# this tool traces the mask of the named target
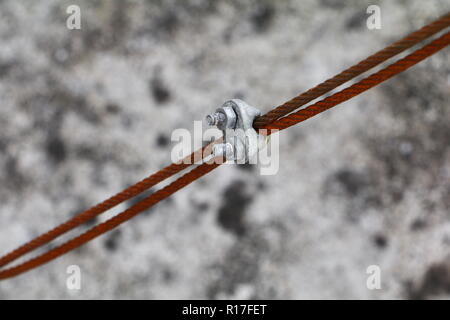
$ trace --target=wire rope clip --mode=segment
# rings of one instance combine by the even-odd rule
[[[223,132],[224,143],[214,145],[213,154],[215,157],[222,156],[229,160],[233,160],[240,164],[249,163],[257,153],[260,148],[261,142],[266,140],[257,133],[253,126],[254,119],[261,114],[260,110],[256,109],[240,99],[233,99],[226,102],[212,114],[208,115],[205,119],[210,126],[215,126]]]

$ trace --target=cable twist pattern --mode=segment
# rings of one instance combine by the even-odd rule
[[[255,120],[254,125],[255,129],[262,129],[279,130],[285,129],[318,114],[371,88],[405,70],[447,46],[450,42],[450,33],[445,34],[417,51],[341,91],[294,113],[290,113],[305,104],[336,88],[342,84],[442,30],[450,25],[450,12],[443,17],[415,32],[326,81],[287,102]],[[38,256],[13,267],[0,271],[0,280],[16,276],[46,263],[80,246],[120,225],[218,167],[222,161],[212,160],[199,165],[173,182],[108,220],[95,226],[82,234]],[[180,162],[172,164],[76,216],[46,233],[41,235],[0,258],[0,267],[3,267],[29,252],[43,245],[125,201],[141,193],[164,180],[177,174],[210,155],[213,145],[223,140],[219,139],[214,142],[188,156]]]
[[[0,280],[16,276],[24,272],[44,264],[66,253],[111,230],[123,223],[129,220],[138,214],[148,209],[160,201],[168,197],[177,191],[216,168],[221,164],[213,163],[205,163],[198,166],[194,169],[176,180],[167,186],[157,191],[121,213],[106,221],[101,223],[82,234],[72,239],[61,245],[23,263],[11,268],[0,271]]]
[[[446,15],[414,32],[402,39],[396,42],[382,50],[372,55],[353,66],[345,70],[333,77],[281,105],[262,116],[255,119],[254,125],[255,129],[260,129],[311,101],[334,89],[348,81],[358,76],[383,62],[413,46],[450,26],[450,13],[447,13]]]
[[[277,130],[282,130],[314,116],[363,92],[373,87],[416,64],[450,44],[450,33],[447,33],[420,49],[414,52],[402,59],[375,73],[345,89],[334,94],[318,102],[296,112],[288,115],[269,124],[262,127],[262,129]]]

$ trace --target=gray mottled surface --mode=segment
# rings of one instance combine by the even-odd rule
[[[161,204],[106,235],[48,265],[11,280],[0,282],[0,299],[171,298],[289,298],[363,299],[450,298],[450,69],[448,48],[381,86],[281,134],[281,168],[276,176],[261,176],[255,167],[223,166]],[[147,175],[170,162],[170,133],[177,128],[192,129],[193,123],[231,97],[240,97],[266,111],[450,10],[450,1],[244,1],[30,1],[0,1],[0,251],[4,253]],[[79,4],[82,11],[82,30],[70,31],[65,28],[66,8],[70,4]],[[78,264],[82,271],[82,290],[73,292],[66,288],[66,266]],[[371,31],[365,27],[367,5],[380,4],[382,11],[382,29]],[[380,265],[382,273],[382,290],[366,289],[367,265]]]

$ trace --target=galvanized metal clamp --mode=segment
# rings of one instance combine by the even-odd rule
[[[214,145],[213,153],[214,157],[223,156],[228,160],[233,160],[239,163],[248,163],[257,153],[260,147],[261,138],[253,127],[253,120],[262,113],[258,110],[239,99],[233,99],[226,102],[212,114],[206,117],[207,123],[211,126],[215,125],[219,129],[223,131],[224,143]]]

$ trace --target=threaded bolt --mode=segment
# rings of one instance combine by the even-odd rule
[[[215,113],[208,115],[207,114],[206,120],[208,124],[208,125],[213,126],[215,125],[218,126],[224,122],[225,120],[226,122],[226,117],[223,113],[219,112],[215,112]]]

